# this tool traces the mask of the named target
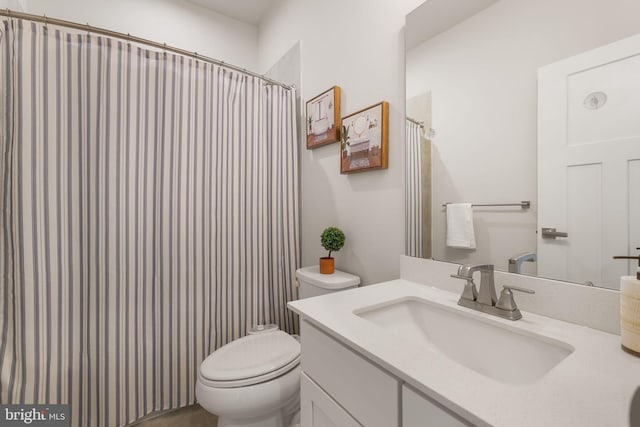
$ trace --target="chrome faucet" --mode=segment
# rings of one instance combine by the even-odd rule
[[[458,269],[457,274],[450,276],[452,277],[467,280],[462,294],[458,301],[458,305],[511,320],[516,320],[521,319],[522,315],[515,302],[512,291],[518,291],[533,294],[534,291],[524,288],[504,285],[499,299],[497,300],[494,279],[494,266],[489,264],[485,265],[461,265]],[[480,290],[477,292],[473,278],[473,272],[480,271],[481,275]]]
[[[467,285],[470,279],[473,284],[473,273],[477,271],[481,271],[481,278],[479,290],[476,300],[481,304],[490,305],[495,305],[497,301],[494,280],[494,266],[489,264],[487,265],[461,265],[458,269],[457,275],[452,275],[452,277],[460,278],[468,281]]]
[[[532,252],[524,252],[510,258],[509,261],[508,272],[520,274],[523,262],[535,262],[537,259],[536,254]]]

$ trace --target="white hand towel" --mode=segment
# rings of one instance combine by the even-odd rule
[[[446,245],[450,247],[468,249],[476,249],[473,221],[473,212],[471,203],[451,203],[446,206],[447,229],[446,238]]]

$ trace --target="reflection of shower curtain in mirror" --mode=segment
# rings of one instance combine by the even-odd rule
[[[419,125],[409,120],[406,120],[406,141],[405,154],[406,158],[405,177],[405,202],[406,246],[405,251],[408,256],[422,257],[422,190],[421,181],[422,177],[421,166],[421,129]]]
[[[277,86],[266,85],[258,78],[190,58],[142,49],[108,37],[69,33],[27,21],[15,20],[0,23],[0,100],[0,316],[0,403],[69,403],[73,426],[115,426],[129,423],[151,412],[195,403],[195,382],[199,363],[216,348],[243,335],[253,323],[275,322],[291,333],[296,329],[294,316],[286,310],[286,302],[294,298],[295,269],[299,266],[297,151],[294,92]]]

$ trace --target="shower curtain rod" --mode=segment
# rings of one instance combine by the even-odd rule
[[[261,79],[268,83],[280,86],[286,89],[295,89],[295,85],[288,85],[251,71],[228,63],[193,52],[167,45],[166,43],[160,43],[150,40],[114,31],[79,23],[58,19],[26,13],[13,11],[9,9],[0,9],[0,16],[22,19],[48,24],[55,25],[117,38],[167,51],[218,65],[244,73]]]

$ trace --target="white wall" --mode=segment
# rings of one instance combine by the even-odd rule
[[[405,15],[418,5],[422,0],[348,0],[282,0],[259,29],[260,70],[266,69],[300,39],[302,50],[302,96],[307,100],[336,84],[342,89],[342,116],[383,100],[390,102],[389,169],[349,175],[340,175],[338,143],[307,151],[305,140],[301,141],[302,207],[302,265],[318,264],[318,257],[327,255],[320,245],[320,234],[325,227],[335,225],[343,229],[347,238],[345,247],[335,255],[337,268],[359,275],[365,284],[399,277],[399,255],[404,252],[404,200],[403,183],[404,151],[404,43],[403,30]]]
[[[9,9],[11,10],[20,12],[24,12],[23,4],[23,0],[0,0],[0,8],[3,9]]]
[[[625,0],[503,0],[412,50],[407,57],[407,93],[409,97],[427,90],[432,90],[433,121],[436,137],[433,141],[433,258],[460,262],[493,262],[498,268],[507,269],[507,258],[520,252],[536,250],[537,181],[536,152],[537,68],[541,66],[639,32],[640,2]],[[532,200],[532,209],[522,212],[519,208],[499,209],[477,208],[475,214],[476,239],[479,247],[476,251],[445,249],[445,212],[441,205],[446,202],[499,203],[518,202],[522,200]],[[531,272],[532,265],[527,262],[525,271]]]
[[[163,43],[187,50],[196,52],[251,70],[256,70],[258,53],[258,28],[224,16],[184,0],[10,0],[0,0],[0,8],[11,8],[34,14],[77,22],[125,33]]]

